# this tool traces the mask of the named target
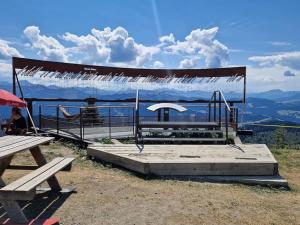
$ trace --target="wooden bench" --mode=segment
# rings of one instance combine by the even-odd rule
[[[70,166],[74,158],[68,158],[58,157],[43,166],[19,179],[0,189],[0,200],[5,209],[10,217],[13,218],[14,222],[19,223],[25,223],[28,221],[26,217],[23,213],[19,206],[16,202],[16,200],[32,200],[36,193],[36,187],[42,183],[46,181],[52,181],[52,190],[56,191],[60,191],[61,189],[60,185],[55,185],[56,182],[52,180],[54,175],[66,167]]]
[[[42,183],[50,178],[58,172],[64,168],[70,165],[75,158],[67,158],[59,157],[54,159],[50,162],[15,181],[0,189],[0,200],[32,200],[35,194],[35,188]],[[58,187],[58,191],[60,190]]]
[[[28,222],[28,221],[17,201],[20,200],[32,200],[36,194],[37,186],[46,181],[49,185],[51,190],[55,191],[59,191],[63,190],[60,185],[55,175],[59,171],[65,170],[69,171],[71,168],[71,164],[74,158],[63,158],[61,157],[53,159],[51,162],[47,163],[46,159],[42,153],[39,145],[48,143],[54,138],[50,137],[24,136],[6,136],[0,138],[0,202],[10,218],[11,223],[24,224]],[[36,169],[27,175],[7,185],[2,178],[5,170],[10,168],[15,169]],[[22,152],[28,150],[29,150],[37,165],[37,166],[10,165],[11,161],[15,154]],[[67,193],[73,190],[70,189]]]

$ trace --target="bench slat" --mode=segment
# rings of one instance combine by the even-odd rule
[[[5,141],[10,140],[8,139],[13,139],[17,136],[11,135],[5,135],[7,136],[2,136],[0,139],[0,144]]]
[[[34,171],[33,171],[30,173],[11,183],[0,189],[0,193],[2,191],[13,191],[17,189],[17,188],[21,186],[25,183],[29,181],[35,177],[38,176],[45,171],[49,169],[64,159],[63,157],[57,157],[50,162],[41,167]]]
[[[67,158],[59,157],[54,159],[50,162],[27,175],[0,189],[0,200],[29,200],[33,198],[35,194],[35,188],[42,183],[70,164],[75,158]]]
[[[19,137],[11,135],[7,135],[7,136],[0,137],[0,146],[1,146],[5,143],[7,142],[12,143],[16,142],[16,140],[17,140],[21,137],[23,137],[28,138],[25,136],[17,136]]]
[[[33,140],[35,141],[24,142],[20,145],[12,145],[14,146],[13,148],[3,149],[1,150],[0,148],[0,159],[6,157],[11,156],[9,155],[14,155],[16,153],[32,148],[41,144],[46,143],[53,139],[54,138],[41,138],[37,139]]]
[[[70,164],[75,159],[73,158],[63,158],[63,160],[58,163],[38,176],[34,178],[25,184],[16,189],[16,191],[22,191],[26,192],[31,190],[33,189],[40,184],[45,181]]]
[[[41,137],[29,136],[27,137],[23,140],[19,141],[20,140],[12,140],[10,144],[7,144],[3,146],[0,146],[0,152],[4,150],[4,151],[7,150],[20,146],[24,144],[38,141],[42,140],[46,140],[48,141],[54,138],[48,137]],[[21,135],[20,137],[22,137]]]
[[[0,141],[0,148],[2,149],[6,147],[8,147],[13,144],[18,144],[16,143],[22,142],[26,140],[31,139],[31,137],[21,136],[17,138],[16,137],[4,140],[3,142],[3,139],[1,143]]]

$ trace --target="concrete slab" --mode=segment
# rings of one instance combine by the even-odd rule
[[[289,189],[288,183],[286,179],[285,179],[279,175],[273,175],[271,176],[160,176],[160,178],[165,179],[175,180],[190,181],[208,182],[217,183],[237,183],[251,185],[257,185],[271,187],[278,188],[282,188]]]
[[[260,144],[217,145],[153,145],[137,146],[133,144],[119,145],[92,144],[87,148],[88,155],[113,164],[144,174],[152,174],[162,176],[175,176],[179,175],[190,176],[206,176],[211,175],[220,176],[272,176],[278,174],[278,166],[277,162],[269,150],[266,145]]]

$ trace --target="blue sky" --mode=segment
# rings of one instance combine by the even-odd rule
[[[38,1],[29,0],[25,1],[10,0],[1,2],[0,15],[0,76],[7,80],[11,73],[10,66],[11,56],[21,56],[40,59],[104,65],[155,68],[199,68],[246,65],[248,73],[249,88],[252,92],[273,89],[294,90],[300,90],[300,33],[298,29],[300,18],[300,1],[294,0],[285,1],[277,0],[258,1],[234,0],[187,1],[179,0],[152,0],[70,1],[66,0]]]

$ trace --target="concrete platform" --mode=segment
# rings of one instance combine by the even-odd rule
[[[266,145],[262,144],[249,144],[227,145],[147,145],[139,147],[133,144],[114,144],[110,145],[100,144],[93,144],[88,147],[87,152],[89,156],[94,157],[100,160],[107,162],[144,174],[152,174],[160,176],[223,176],[271,176],[278,175],[278,164]]]

